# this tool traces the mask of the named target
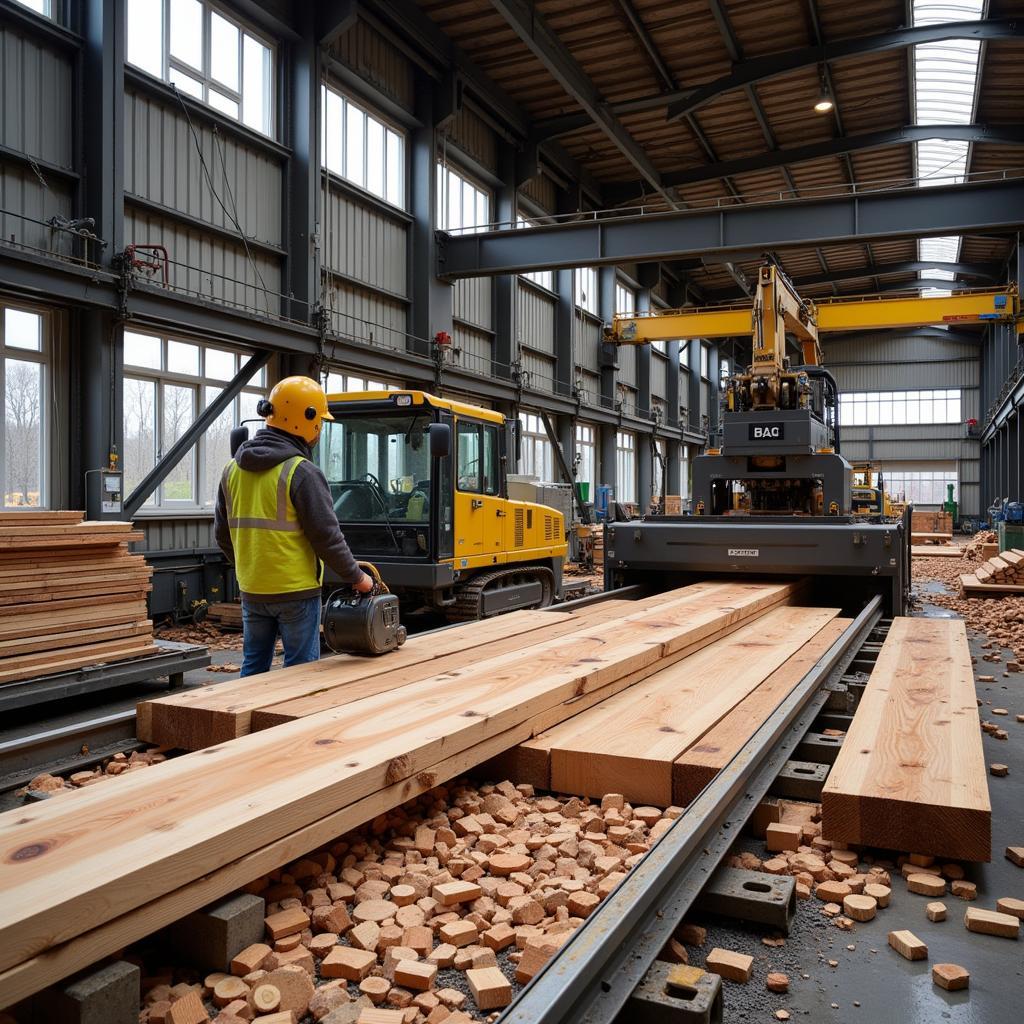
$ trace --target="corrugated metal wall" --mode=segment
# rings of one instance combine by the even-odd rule
[[[598,357],[601,334],[601,325],[597,320],[577,310],[575,316],[575,325],[574,352],[576,365],[584,369],[597,373],[599,369]]]
[[[458,365],[469,371],[487,375],[492,372],[493,341],[491,336],[483,330],[465,323],[456,322],[453,326],[453,347],[459,351],[457,355]]]
[[[212,513],[208,515],[189,515],[188,517],[168,518],[157,517],[149,514],[138,517],[135,521],[135,527],[142,530],[146,538],[136,546],[136,550],[153,551],[172,551],[215,548]]]
[[[414,108],[414,81],[413,66],[405,56],[392,44],[365,22],[359,20],[352,28],[332,41],[330,48],[342,63],[383,93],[409,111]]]
[[[667,395],[667,383],[668,359],[655,350],[652,350],[650,363],[651,371],[650,387],[652,396],[664,400]]]
[[[225,208],[235,213],[246,236],[279,247],[282,239],[282,173],[279,159],[225,131],[214,132],[213,126],[193,117],[194,138],[182,111],[148,95],[125,92],[125,192],[235,233],[236,228]],[[201,166],[204,160],[213,182],[212,188]]]
[[[73,66],[63,52],[50,49],[36,39],[21,35],[13,25],[0,25],[0,145],[25,154],[37,160],[71,170],[73,166]],[[38,171],[0,157],[0,210],[45,222],[54,216],[70,217],[72,211],[72,190],[68,184],[42,168]],[[35,249],[70,254],[71,248],[67,235],[17,217],[0,215],[0,238]]]
[[[124,231],[126,244],[152,243],[167,246],[170,261],[169,282],[172,288],[188,294],[274,315],[280,313],[281,269],[279,259],[252,248],[249,255],[241,244],[165,217],[126,206]]]
[[[444,132],[449,144],[453,145],[492,172],[497,170],[497,141],[493,129],[477,114],[470,108],[465,107],[454,116]]]
[[[943,338],[940,330],[921,335],[888,333],[829,338],[824,345],[824,363],[836,377],[841,392],[908,391],[939,389],[961,389],[962,419],[979,417],[980,348],[975,343]],[[967,437],[964,423],[898,426],[842,426],[842,454],[851,461],[872,460],[884,463],[898,462],[925,470],[934,468],[938,462],[958,465],[960,509],[964,514],[975,515],[980,512],[979,473],[980,443]]]
[[[519,185],[519,191],[544,210],[550,212],[554,212],[556,200],[556,192],[554,183],[547,176],[540,174]]]
[[[407,307],[403,302],[330,276],[327,281],[325,298],[329,313],[331,331],[345,337],[371,344],[401,350],[406,347]]]
[[[517,279],[516,332],[516,339],[519,343],[549,354],[555,355],[555,318],[557,303],[554,298],[541,292],[536,288]]]
[[[381,207],[368,201],[361,202],[342,187],[332,184],[328,191],[324,221],[323,256],[326,267],[340,275],[403,298],[407,297],[408,279],[407,261],[408,247],[408,224],[404,219],[384,212]]]
[[[637,383],[637,353],[635,346],[624,345],[619,347],[618,359],[619,363],[618,381],[631,387],[635,388]]]

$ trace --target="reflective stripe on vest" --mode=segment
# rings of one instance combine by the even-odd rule
[[[297,456],[265,471],[244,471],[233,459],[226,465],[222,479],[227,521],[235,554],[235,569],[242,592],[252,594],[283,594],[317,590],[321,581],[321,566],[312,547],[302,531],[290,494],[290,485],[298,465],[305,459]]]

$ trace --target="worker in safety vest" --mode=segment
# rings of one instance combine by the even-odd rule
[[[215,512],[215,533],[218,546],[235,567],[242,598],[244,642],[242,677],[270,670],[278,634],[283,640],[285,666],[315,661],[320,655],[321,583],[324,562],[347,584],[362,593],[372,590],[373,582],[358,566],[339,527],[328,483],[321,470],[311,461],[312,449],[319,440],[323,421],[332,420],[323,388],[311,378],[296,376],[281,380],[257,409],[267,425],[242,444],[223,472]]]

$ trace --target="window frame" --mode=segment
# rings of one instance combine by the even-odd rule
[[[166,386],[191,388],[193,392],[193,422],[208,406],[208,389],[225,390],[231,379],[210,376],[207,370],[207,354],[210,350],[229,353],[235,357],[235,375],[254,352],[239,346],[208,342],[177,335],[152,333],[144,330],[124,330],[122,337],[129,334],[159,340],[160,367],[149,367],[123,361],[123,381],[136,380],[154,384],[154,466],[172,443],[165,438],[165,390]],[[165,498],[163,481],[140,509],[140,514],[163,515],[172,512],[212,512],[216,501],[216,483],[207,477],[206,462],[207,432],[203,432],[186,457],[191,460],[192,499]],[[243,396],[265,397],[269,389],[267,366],[263,367],[255,378],[259,383],[249,383],[233,398],[231,404],[221,415],[233,414],[236,424],[243,420]],[[168,350],[172,343],[187,344],[198,348],[198,366],[196,375],[168,369]],[[122,469],[127,473],[127,461],[123,452]],[[212,499],[207,504],[205,497],[208,488]],[[126,479],[126,490],[131,488]]]
[[[0,455],[4,501],[0,509],[17,513],[19,509],[36,511],[49,509],[53,491],[52,484],[53,462],[51,448],[53,425],[53,368],[54,348],[52,312],[28,303],[12,302],[0,296],[0,404],[3,414],[0,418]],[[8,359],[33,363],[40,367],[39,454],[39,496],[37,505],[7,505],[6,454],[7,427],[6,392]],[[37,350],[8,345],[6,338],[6,314],[8,310],[39,317],[39,346]]]
[[[408,157],[408,133],[403,127],[384,115],[376,108],[333,82],[322,82],[320,113],[320,169],[385,204],[403,212],[408,212],[409,204]],[[353,107],[363,116],[362,147],[363,181],[358,181],[348,175],[349,111]],[[328,92],[341,101],[340,151],[341,169],[328,165]],[[381,127],[381,168],[383,191],[379,194],[369,187],[370,147],[369,138],[371,120]],[[398,177],[400,192],[400,202],[389,194],[389,132],[397,137],[400,143]]]
[[[520,458],[519,473],[523,475],[535,476],[540,482],[554,482],[554,456],[549,439],[538,414],[522,410],[519,415]]]
[[[597,480],[598,470],[598,428],[594,425],[589,423],[575,422],[574,431],[575,455],[579,458],[574,460],[577,480],[589,482],[590,486],[590,500],[593,501],[599,481]],[[583,474],[589,471],[589,475]]]
[[[578,310],[595,317],[599,317],[599,297],[600,281],[597,267],[578,267],[573,270],[573,286],[574,304]],[[589,293],[583,286],[585,281],[592,282],[592,289]]]
[[[279,60],[277,44],[243,20],[233,11],[210,0],[198,0],[202,9],[202,68],[196,68],[171,53],[171,0],[160,0],[162,44],[160,81],[170,88],[246,129],[276,142],[278,136],[277,79]],[[263,82],[264,126],[257,128],[244,120],[244,102],[245,68],[244,61],[245,39],[247,35],[268,51],[270,58],[269,72]],[[234,89],[214,78],[212,70],[212,17],[214,13],[238,30],[238,88]],[[202,96],[196,96],[177,85],[170,77],[173,70],[196,81],[201,85]],[[238,105],[237,117],[209,101],[210,89]],[[151,70],[131,61],[126,46],[125,63],[140,73],[156,77]],[[132,4],[129,0],[124,7],[126,38]]]
[[[843,392],[840,396],[840,420],[845,427],[878,426],[954,426],[964,423],[964,388],[941,388],[937,389],[907,389],[888,391]],[[941,402],[941,413],[935,412]]]
[[[555,280],[554,271],[550,270],[526,271],[518,277],[554,294],[555,288]],[[531,221],[520,211],[516,218],[516,228],[519,229],[539,226]]]
[[[462,234],[472,234],[487,230],[493,210],[494,195],[492,190],[459,165],[448,161],[439,156],[435,164],[435,186],[434,225],[437,230]],[[449,176],[456,178],[460,182],[459,195],[459,224],[454,226],[449,203]],[[474,191],[474,215],[478,222],[471,225],[462,225],[462,214],[465,210],[465,198],[464,191],[467,186]],[[483,221],[478,220],[479,210],[478,206],[481,196],[486,204]]]
[[[617,430],[615,439],[616,451],[616,493],[615,500],[625,504],[636,504],[638,488],[637,459],[637,436],[633,431]],[[628,475],[629,489],[625,491],[624,478],[627,474],[622,471],[628,466],[630,470]]]

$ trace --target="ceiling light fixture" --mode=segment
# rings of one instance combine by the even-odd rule
[[[820,76],[820,87],[819,96],[813,107],[816,113],[827,113],[833,110],[834,103],[829,91],[828,86],[823,69]]]

